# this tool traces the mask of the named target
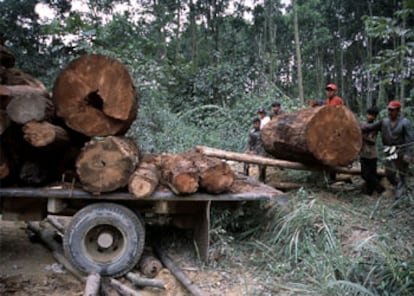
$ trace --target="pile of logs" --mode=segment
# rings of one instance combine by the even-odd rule
[[[226,163],[216,158],[205,156],[193,151],[177,154],[142,155],[136,142],[125,136],[127,131],[136,117],[138,108],[138,98],[133,81],[126,67],[118,61],[102,55],[84,55],[72,61],[61,71],[56,80],[51,95],[40,81],[15,68],[15,57],[1,44],[0,67],[0,134],[1,138],[0,163],[0,180],[3,186],[43,186],[59,182],[74,182],[87,191],[96,194],[126,188],[137,198],[149,197],[160,184],[179,194],[192,194],[199,190],[215,194],[228,191],[234,180],[234,173]]]

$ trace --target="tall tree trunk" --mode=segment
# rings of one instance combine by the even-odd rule
[[[299,96],[302,104],[306,103],[305,102],[304,97],[303,83],[302,72],[302,67],[301,52],[300,47],[299,28],[298,23],[297,8],[296,1],[292,0],[293,9],[294,13],[294,32],[295,46],[296,52],[297,66],[298,84]]]

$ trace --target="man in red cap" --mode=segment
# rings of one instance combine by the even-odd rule
[[[324,102],[324,105],[342,105],[344,104],[342,98],[336,95],[337,91],[337,87],[336,85],[331,83],[332,84],[327,84],[326,88],[325,89],[327,98]]]
[[[381,132],[382,141],[388,154],[385,163],[385,173],[388,180],[395,188],[394,198],[397,200],[406,192],[406,177],[408,172],[410,155],[413,151],[412,147],[414,144],[414,129],[411,123],[407,118],[400,116],[401,108],[401,103],[397,101],[390,101],[387,106],[388,113],[388,117],[381,120],[381,121],[361,127],[363,133],[374,131],[376,130]]]

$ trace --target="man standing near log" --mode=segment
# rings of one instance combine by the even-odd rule
[[[344,105],[344,103],[341,97],[337,96],[337,89],[338,89],[336,85],[332,83],[328,83],[325,88],[326,98],[325,100],[312,100],[308,101],[308,105],[312,106],[310,107],[315,107],[325,105]]]
[[[265,124],[266,124],[270,121],[270,117],[268,116],[267,115],[265,109],[261,107],[262,108],[259,108],[257,112],[258,116],[258,118],[260,121],[260,130],[262,130]]]
[[[338,96],[337,95],[337,87],[336,85],[331,83],[332,84],[327,84],[326,88],[325,89],[327,98],[326,99],[324,102],[324,105],[342,105],[344,104],[342,98]]]
[[[278,101],[274,101],[276,102],[273,102],[271,106],[272,110],[272,113],[270,117],[272,119],[277,116],[285,113],[286,112],[282,109],[281,108],[281,103]]]
[[[260,127],[261,123],[259,118],[255,118],[252,122],[253,127],[250,131],[248,137],[247,145],[245,153],[248,154],[254,154],[262,156],[265,156],[265,152],[261,138],[261,131]],[[266,176],[266,170],[267,166],[263,165],[259,165],[259,181],[264,182],[265,182]],[[249,174],[249,164],[245,163],[244,168],[244,172],[247,177]]]
[[[380,194],[386,189],[380,184],[380,180],[377,174],[377,151],[376,142],[378,134],[377,130],[376,130],[362,134],[362,145],[360,155],[361,175],[364,180],[366,184],[366,189],[365,193],[368,195],[372,195],[375,190]],[[379,112],[376,107],[369,107],[366,112],[366,121],[361,122],[361,128],[365,127],[366,125],[374,123],[375,120]]]
[[[400,199],[406,190],[406,178],[409,168],[409,161],[412,157],[414,141],[414,130],[412,124],[407,118],[400,116],[401,108],[401,103],[398,101],[390,101],[387,107],[389,117],[375,123],[362,127],[362,132],[365,133],[375,131],[381,131],[381,135],[383,143],[386,148],[384,150],[388,155],[385,162],[385,174],[390,183],[395,187],[394,198],[396,200]]]

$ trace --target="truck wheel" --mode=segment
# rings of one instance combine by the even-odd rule
[[[86,273],[97,272],[105,276],[112,276],[117,277],[126,273],[136,265],[143,251],[145,240],[145,227],[138,215],[124,206],[112,203],[96,203],[85,207],[75,214],[66,231],[63,241],[64,252],[69,261],[78,269]]]

